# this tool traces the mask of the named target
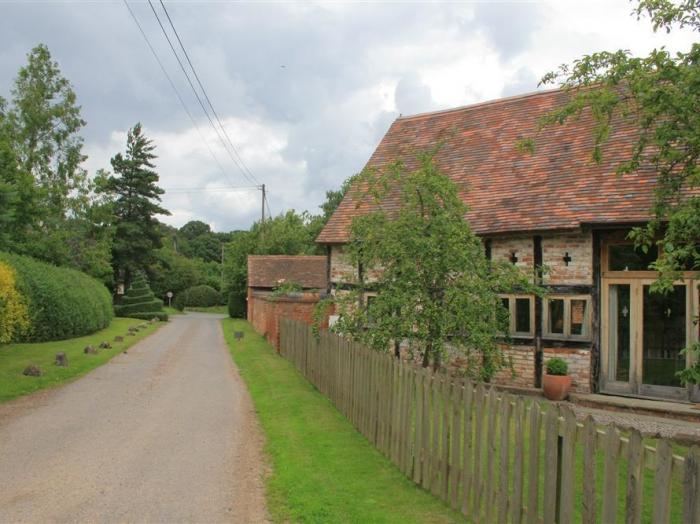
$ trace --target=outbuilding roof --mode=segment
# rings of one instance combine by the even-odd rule
[[[416,168],[416,152],[425,151],[442,142],[442,146],[435,158],[436,163],[459,187],[462,198],[469,206],[467,217],[474,231],[483,235],[516,232],[577,229],[584,224],[634,223],[649,220],[657,175],[650,169],[618,177],[616,169],[621,161],[627,159],[637,138],[637,129],[630,122],[615,122],[612,134],[603,147],[603,162],[595,163],[592,158],[594,120],[586,114],[563,125],[555,125],[538,132],[538,119],[567,101],[567,94],[558,89],[492,101],[454,109],[399,118],[395,120],[367,163],[367,167],[380,169],[400,159],[410,168]],[[318,237],[318,243],[345,243],[353,217],[366,212],[371,206],[368,201],[356,202],[353,191],[349,191]],[[522,138],[534,138],[535,152],[520,151],[518,145]],[[392,205],[390,198],[383,204],[390,209]]]
[[[327,281],[326,276],[326,256],[298,256],[276,255],[249,255],[247,260],[248,266],[248,286],[258,288],[275,288],[285,281],[299,284],[305,289],[314,289],[325,290]]]

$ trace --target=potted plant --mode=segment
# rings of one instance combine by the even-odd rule
[[[543,377],[542,383],[544,396],[549,400],[558,401],[564,400],[568,397],[572,382],[572,377],[568,375],[568,366],[567,362],[560,358],[556,357],[548,360],[546,364],[546,373]]]

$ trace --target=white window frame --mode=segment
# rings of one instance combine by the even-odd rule
[[[592,301],[590,295],[548,295],[543,300],[542,330],[544,338],[555,340],[587,341],[591,341],[591,305]],[[549,329],[550,324],[549,320],[549,302],[552,300],[563,300],[564,304],[564,333],[552,333]],[[571,334],[571,300],[580,300],[586,302],[586,309],[583,324],[583,333],[580,335]]]
[[[508,335],[512,338],[516,338],[529,339],[534,338],[535,332],[535,301],[533,295],[521,294],[502,294],[498,296],[502,299],[507,299],[509,305],[508,309],[509,315],[509,330]],[[528,332],[516,331],[516,299],[526,299],[529,301],[530,323],[530,328]]]

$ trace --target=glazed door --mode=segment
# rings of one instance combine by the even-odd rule
[[[675,285],[672,291],[667,294],[651,293],[651,281],[640,282],[642,305],[642,327],[640,369],[641,378],[639,391],[640,395],[683,400],[687,398],[687,391],[675,374],[686,367],[686,355],[681,352],[688,344],[687,324],[689,311],[687,285]]]
[[[686,284],[675,284],[673,291],[666,295],[650,292],[653,280],[639,279],[606,280],[603,289],[602,317],[603,321],[602,340],[603,356],[601,370],[601,389],[607,393],[638,395],[647,397],[683,400],[688,399],[688,391],[680,382],[675,374],[686,366],[686,355],[680,352],[689,342],[688,332],[691,318],[691,298]]]
[[[602,336],[603,356],[601,370],[601,389],[606,392],[620,394],[632,394],[636,392],[637,386],[634,371],[636,364],[636,332],[633,328],[637,321],[634,294],[636,290],[633,281],[610,281],[604,286],[603,295],[602,311],[603,325]]]

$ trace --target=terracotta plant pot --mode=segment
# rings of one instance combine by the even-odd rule
[[[544,374],[542,383],[544,396],[549,400],[556,401],[564,400],[568,397],[572,382],[572,377],[569,375],[552,375]]]

